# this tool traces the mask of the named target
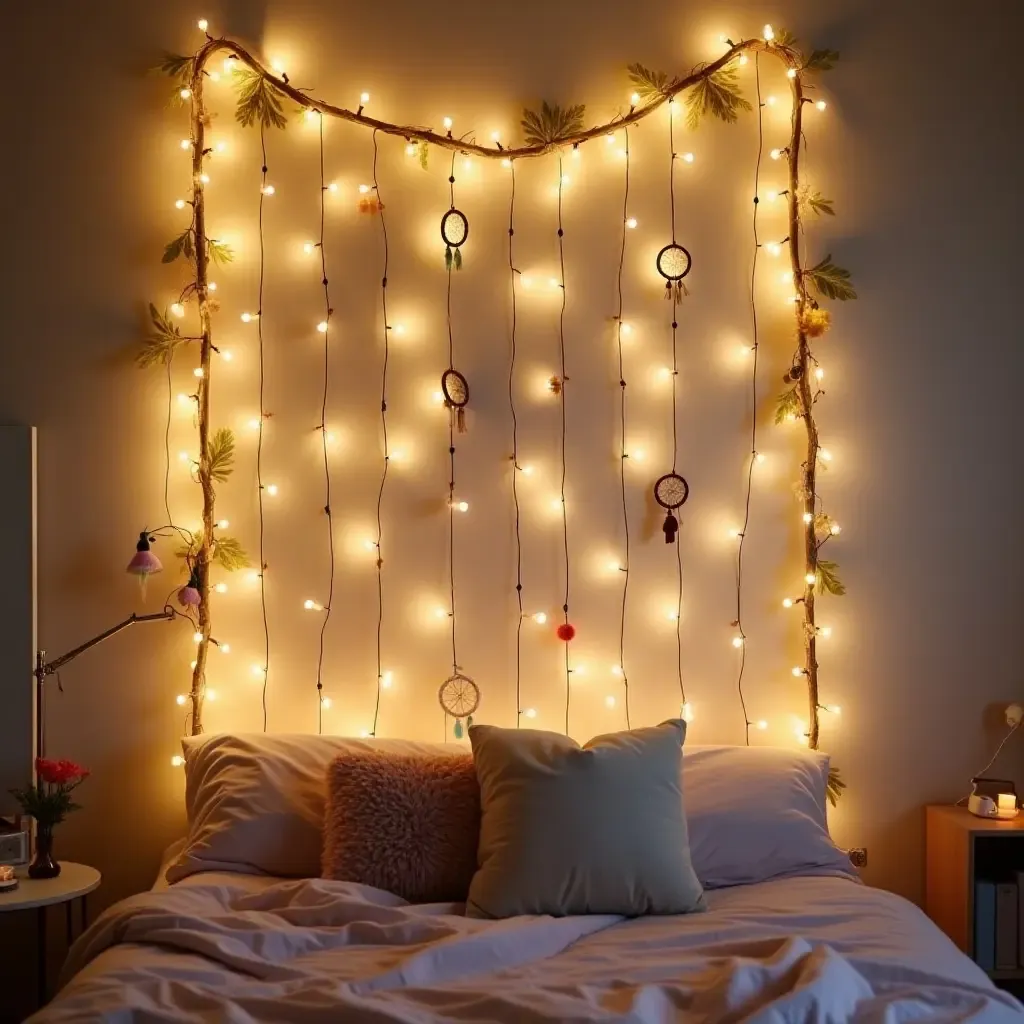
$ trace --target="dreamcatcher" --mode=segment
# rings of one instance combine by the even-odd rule
[[[458,371],[453,368],[449,368],[442,375],[441,384],[445,407],[456,412],[457,428],[459,433],[466,433],[465,409],[469,399],[469,387],[466,378]]]
[[[440,229],[441,235],[446,245],[445,255],[446,267],[449,271],[453,268],[461,271],[462,264],[461,247],[468,237],[469,226],[467,217],[453,206],[445,214],[442,219]]]
[[[691,257],[688,250],[673,241],[661,249],[657,256],[657,270],[666,281],[666,289],[665,298],[670,300],[681,301],[682,297],[688,293],[683,281],[691,269]]]
[[[654,496],[659,505],[666,510],[666,517],[663,524],[663,529],[666,543],[670,544],[674,542],[679,524],[674,512],[686,502],[689,492],[689,487],[685,479],[674,471],[659,477],[654,486]]]
[[[455,719],[453,733],[456,739],[462,739],[464,735],[463,718],[466,718],[466,729],[473,724],[472,714],[476,711],[480,700],[479,688],[472,679],[457,671],[443,682],[439,690],[438,696],[440,704],[445,713]]]

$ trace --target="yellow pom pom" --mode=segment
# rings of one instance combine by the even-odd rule
[[[807,337],[818,337],[824,334],[830,327],[830,314],[826,309],[807,307],[800,317],[800,329]]]

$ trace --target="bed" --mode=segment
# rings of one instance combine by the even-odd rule
[[[914,906],[896,895],[865,886],[851,873],[815,855],[798,795],[787,794],[788,810],[782,813],[765,797],[781,773],[763,771],[764,754],[742,756],[759,764],[758,781],[747,780],[742,792],[749,805],[722,804],[722,789],[737,754],[703,748],[684,769],[694,862],[706,886],[716,871],[735,880],[746,867],[722,853],[743,848],[767,871],[802,827],[804,867],[764,881],[705,888],[706,912],[667,916],[518,916],[496,921],[466,917],[461,903],[412,904],[380,888],[322,878],[277,877],[251,870],[194,870],[175,881],[174,867],[163,869],[152,891],[131,897],[107,910],[73,945],[57,998],[31,1020],[36,1024],[100,1021],[374,1022],[733,1021],[998,1022],[1024,1019],[1022,1005],[1001,991]],[[302,842],[296,827],[270,806],[253,807],[256,792],[236,783],[243,776],[265,794],[267,784],[235,765],[233,798],[256,820],[275,819],[275,831]],[[279,783],[284,774],[261,740],[260,761]],[[181,849],[170,850],[167,865],[181,863]],[[772,817],[757,820],[758,807]]]

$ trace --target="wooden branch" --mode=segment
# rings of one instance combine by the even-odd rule
[[[568,146],[576,146],[641,121],[682,92],[719,71],[744,52],[762,52],[774,55],[788,67],[798,67],[790,51],[758,39],[750,39],[733,44],[721,57],[671,84],[662,95],[608,122],[546,144],[516,147],[483,146],[472,141],[422,128],[395,124],[373,118],[358,110],[354,111],[328,103],[296,88],[264,65],[239,43],[225,38],[211,38],[196,55],[196,73],[202,73],[209,60],[218,53],[229,53],[301,107],[407,140],[423,142],[442,148],[488,159],[516,159],[540,156]]]

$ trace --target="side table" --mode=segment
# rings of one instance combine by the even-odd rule
[[[35,909],[37,921],[37,985],[39,1006],[45,1005],[47,995],[47,944],[46,913],[49,906],[65,904],[66,914],[67,944],[71,943],[74,933],[74,901],[80,902],[81,932],[86,929],[88,922],[87,896],[101,884],[101,874],[96,868],[72,862],[61,862],[61,875],[51,879],[29,879],[26,868],[18,868],[19,886],[13,890],[0,892],[0,913]]]

